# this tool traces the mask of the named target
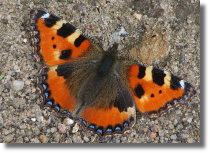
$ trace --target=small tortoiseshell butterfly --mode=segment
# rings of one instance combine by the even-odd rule
[[[39,80],[39,87],[42,91],[43,103],[43,107],[49,107],[64,116],[68,116],[78,120],[86,127],[101,136],[114,133],[121,134],[125,131],[130,129],[135,123],[136,119],[136,108],[142,113],[146,114],[150,117],[156,117],[160,116],[178,104],[186,104],[186,102],[195,92],[191,84],[165,71],[151,67],[146,67],[135,61],[119,58],[117,52],[117,44],[105,51],[100,47],[84,37],[75,27],[56,16],[40,10],[30,10],[29,26],[32,32],[33,43],[36,59],[45,65],[41,72],[41,76]]]

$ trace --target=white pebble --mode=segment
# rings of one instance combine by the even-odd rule
[[[171,139],[173,140],[177,139],[177,136],[175,135],[171,135]]]
[[[15,72],[20,72],[20,67],[19,69],[18,65],[14,65],[14,68]]]
[[[73,120],[69,118],[65,118],[64,121],[65,126],[66,125],[70,125],[74,123],[74,120]]]
[[[187,121],[189,123],[191,123],[192,122],[192,118],[188,118]]]
[[[121,37],[119,36],[126,36],[128,34],[123,26],[119,26],[121,27],[118,27],[114,33],[112,34],[113,40],[114,42],[119,44],[120,42],[121,44]]]
[[[12,83],[12,88],[17,91],[21,90],[24,86],[24,82],[23,81],[13,80]]]
[[[36,118],[31,118],[31,121],[35,122],[36,120]]]
[[[135,13],[133,15],[136,19],[140,20],[142,16],[141,14]]]
[[[79,129],[79,125],[76,123],[72,130],[72,133],[76,133]]]

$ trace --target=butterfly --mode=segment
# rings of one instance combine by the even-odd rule
[[[151,117],[157,117],[163,115],[169,110],[180,104],[186,104],[189,99],[196,93],[192,85],[176,76],[160,69],[142,65],[137,61],[124,58],[119,58],[118,47],[116,43],[106,51],[98,45],[95,44],[85,37],[72,25],[62,20],[58,17],[41,10],[30,10],[29,27],[31,31],[34,49],[34,55],[38,62],[43,64],[39,81],[39,87],[42,93],[43,101],[42,106],[50,108],[63,116],[67,116],[79,121],[84,127],[95,132],[100,136],[112,134],[121,134],[132,128],[136,121],[136,110]]]

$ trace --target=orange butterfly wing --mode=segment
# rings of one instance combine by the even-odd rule
[[[163,114],[174,106],[178,104],[184,104],[186,99],[187,101],[191,96],[195,94],[195,90],[193,89],[192,85],[169,73],[159,69],[150,67],[145,67],[141,65],[131,65],[129,71],[129,78],[128,78],[131,89],[132,94],[134,98],[137,108],[143,113],[147,114],[151,117],[155,117],[159,116]]]
[[[39,80],[39,86],[43,93],[44,105],[51,107],[57,111],[62,111],[59,109],[63,108],[72,111],[75,106],[75,97],[71,95],[71,91],[64,82],[66,82],[66,78],[62,76],[58,76],[58,65],[66,63],[72,61],[85,54],[91,47],[90,43],[84,36],[80,35],[79,31],[73,26],[57,17],[53,15],[40,10],[31,10],[30,12],[29,27],[32,32],[32,34],[35,56],[37,60],[43,62],[47,67],[42,70],[42,75]],[[64,73],[68,74],[71,69],[65,69]]]

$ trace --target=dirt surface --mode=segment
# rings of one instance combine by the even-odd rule
[[[79,0],[56,0],[52,1],[46,0],[38,0],[29,2],[25,0],[17,1],[8,1],[0,0],[0,44],[1,48],[0,55],[0,142],[11,143],[47,143],[51,142],[70,143],[95,143],[99,142],[108,143],[193,143],[200,142],[200,19],[200,6],[198,0],[185,1],[173,0],[169,4],[167,0],[152,0],[140,2],[136,0],[119,1],[115,0],[103,0],[99,3],[94,0],[81,1]],[[31,9],[41,9],[61,17],[81,30],[86,37],[96,40],[95,42],[102,43],[105,50],[114,43],[111,36],[121,24],[129,34],[125,37],[121,37],[121,43],[119,47],[123,56],[126,52],[131,57],[168,71],[182,78],[193,85],[197,93],[191,100],[188,107],[180,107],[161,117],[156,119],[151,119],[138,113],[136,123],[132,130],[122,135],[108,136],[102,139],[90,131],[85,131],[78,124],[71,126],[71,120],[57,117],[56,113],[40,109],[41,99],[41,95],[37,89],[37,85],[36,80],[41,66],[33,57],[29,31],[26,28],[26,22],[28,18],[28,14]],[[128,49],[135,46],[139,46],[129,52]]]

